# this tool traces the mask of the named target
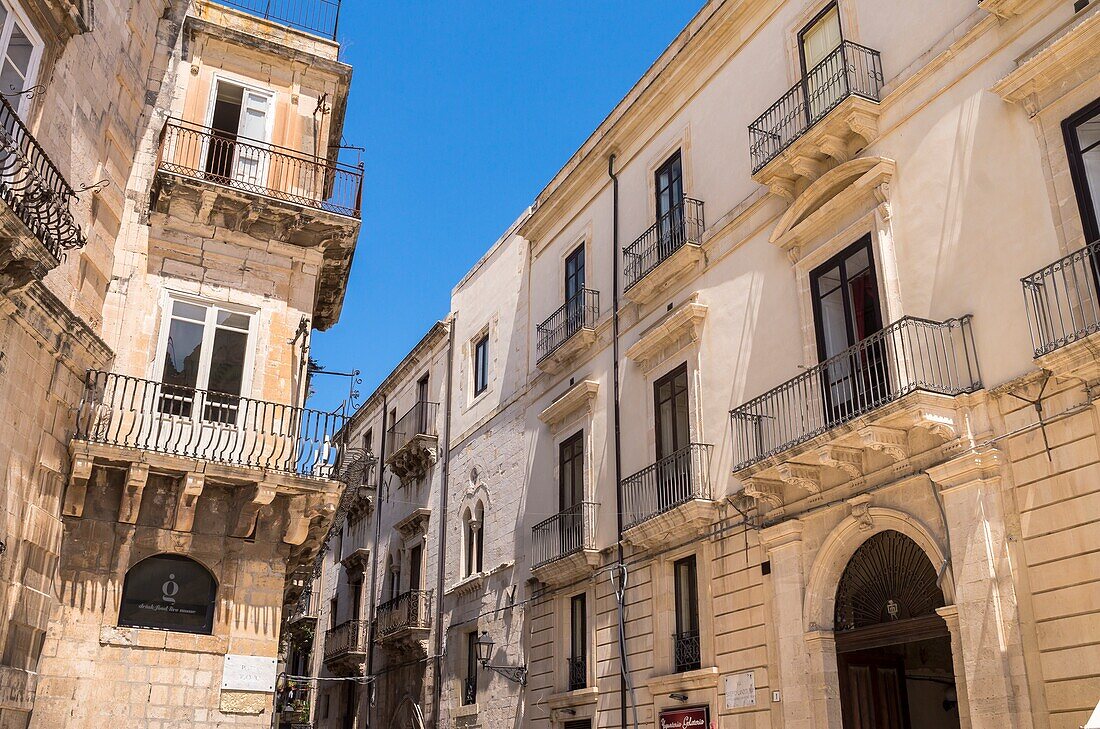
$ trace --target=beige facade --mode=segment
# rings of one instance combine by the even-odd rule
[[[13,88],[3,104],[5,161],[0,342],[0,409],[6,429],[0,451],[4,471],[3,658],[0,673],[0,727],[201,726],[270,726],[274,680],[285,607],[301,587],[290,575],[312,563],[343,488],[336,464],[343,416],[304,409],[310,334],[338,319],[358,229],[360,170],[336,162],[351,70],[338,60],[338,44],[317,34],[208,2],[101,3],[4,0],[4,42],[29,48],[29,61],[6,65],[1,82]]]

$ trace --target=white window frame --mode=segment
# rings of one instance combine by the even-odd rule
[[[45,45],[43,40],[20,5],[12,0],[0,0],[0,2],[9,13],[0,31],[0,66],[4,62],[13,27],[17,23],[32,44],[32,50],[24,83],[24,90],[35,85]],[[13,105],[21,118],[25,118],[31,99],[26,95],[22,95]],[[0,89],[2,93],[8,94],[12,90]]]
[[[220,71],[213,73],[211,82],[207,108],[203,125],[208,128],[212,127],[213,116],[218,94],[219,84],[226,83],[240,87],[246,91],[250,91],[267,97],[269,112],[266,120],[265,139],[259,141],[271,145],[274,131],[274,120],[276,109],[276,90],[257,85],[255,81],[232,74]]]

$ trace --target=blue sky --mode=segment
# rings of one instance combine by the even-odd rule
[[[315,335],[312,355],[328,370],[362,369],[361,395],[366,398],[435,321],[446,315],[451,288],[522,211],[700,8],[704,0],[409,0],[391,3],[344,0],[339,37],[344,60],[355,67],[345,127],[345,143],[365,147],[363,224],[341,320],[331,331]],[[332,409],[347,395],[347,382],[339,377],[316,377],[311,407]]]

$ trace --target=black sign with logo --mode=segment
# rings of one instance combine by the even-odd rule
[[[122,626],[207,634],[212,632],[217,584],[209,571],[196,561],[180,555],[157,555],[143,560],[130,569],[125,581],[118,623]]]

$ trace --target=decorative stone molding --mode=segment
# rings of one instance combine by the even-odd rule
[[[906,432],[900,429],[876,425],[868,425],[858,430],[858,435],[863,445],[867,448],[881,453],[895,462],[901,461],[908,457],[908,440]]]
[[[1021,12],[1025,6],[1029,4],[1033,0],[979,0],[978,7],[1000,18],[1005,19],[1013,17]]]
[[[776,469],[780,479],[785,483],[811,494],[820,493],[821,489],[820,467],[792,462],[786,462],[778,465]]]
[[[571,387],[538,414],[539,420],[549,426],[552,433],[556,433],[562,424],[571,419],[574,414],[583,409],[590,416],[599,387],[598,381],[592,380],[582,380]]]
[[[1043,369],[1055,374],[1079,379],[1087,383],[1095,383],[1100,381],[1100,332],[1067,344],[1036,359],[1036,364]]]
[[[556,374],[564,370],[595,343],[597,338],[596,329],[592,326],[581,326],[551,352],[537,362],[538,369],[551,375]]]
[[[263,483],[258,483],[251,486],[243,488],[237,498],[235,512],[229,532],[230,536],[240,538],[248,537],[254,531],[259,511],[262,507],[271,504],[277,492],[273,486]]]
[[[570,721],[589,719],[594,717],[599,694],[599,688],[594,686],[550,695],[546,700],[546,704],[550,709],[552,718],[563,724]]]
[[[201,473],[186,473],[178,485],[175,525],[175,530],[181,532],[190,532],[193,526],[197,504],[205,485],[205,475]],[[291,542],[298,544],[302,542]]]
[[[481,572],[470,575],[460,580],[452,585],[446,594],[454,594],[462,596],[480,592],[484,585],[485,578],[488,573]]]
[[[136,523],[140,509],[141,500],[149,474],[149,465],[145,463],[135,463],[130,464],[127,471],[118,513],[118,522],[132,524]]]
[[[432,469],[438,460],[438,439],[436,435],[417,434],[412,437],[399,449],[387,458],[387,465],[396,476],[404,483],[421,479]]]
[[[717,519],[719,511],[718,505],[715,501],[697,498],[683,503],[660,514],[647,519],[623,531],[623,541],[638,550],[647,550],[659,545],[672,543],[677,539],[689,536],[704,534]]]
[[[861,494],[846,501],[851,508],[851,516],[859,522],[860,528],[864,531],[869,531],[874,529],[874,524],[870,509],[872,498],[871,494]]]
[[[1001,478],[1003,465],[1003,456],[999,450],[991,446],[983,446],[971,450],[951,460],[927,469],[929,477],[944,491],[996,480]]]
[[[581,549],[541,565],[532,569],[532,575],[541,582],[550,587],[558,587],[571,584],[591,575],[600,562],[600,554],[598,550],[590,549]]]
[[[744,493],[758,502],[765,511],[770,508],[775,508],[783,505],[783,482],[764,478],[753,477],[746,480],[744,484]]]
[[[686,242],[624,292],[624,298],[638,305],[643,305],[652,301],[664,292],[670,289],[674,284],[687,278],[694,272],[700,270],[705,260],[705,255],[701,245],[691,242]]]
[[[859,478],[863,472],[863,453],[861,449],[845,446],[831,444],[823,447],[818,451],[818,458],[823,466],[835,469],[840,471],[850,478]]]
[[[422,507],[415,510],[407,516],[394,524],[395,530],[406,540],[426,534],[429,520],[432,510]]]
[[[365,570],[370,562],[370,550],[363,547],[359,547],[341,560],[342,566],[349,570]]]
[[[652,696],[668,695],[673,692],[695,691],[716,688],[719,680],[719,669],[714,666],[710,666],[690,671],[653,676],[646,684]]]
[[[708,311],[708,306],[698,303],[698,294],[694,294],[689,300],[680,305],[642,333],[638,341],[626,350],[626,356],[639,364],[642,369],[647,372],[657,367],[669,356],[698,340]]]

